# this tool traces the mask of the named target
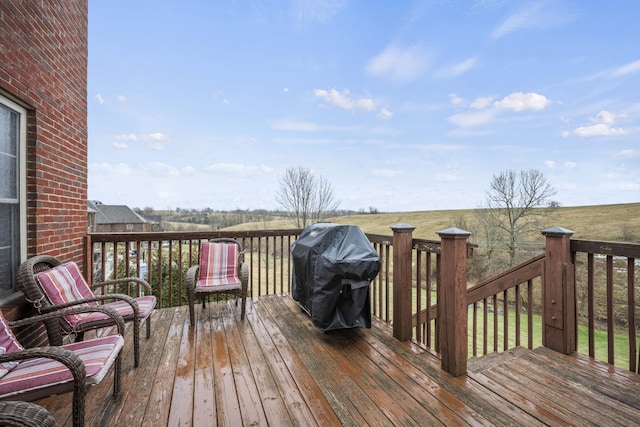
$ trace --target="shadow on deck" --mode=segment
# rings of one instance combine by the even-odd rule
[[[197,326],[189,327],[187,306],[157,310],[152,317],[152,339],[141,338],[141,366],[134,369],[130,333],[124,350],[122,394],[114,399],[111,395],[112,382],[108,378],[88,392],[86,425],[150,426],[275,425],[280,426],[387,425],[640,425],[640,376],[578,355],[564,356],[543,348],[532,351],[519,349],[504,353],[500,358],[471,361],[468,375],[455,378],[440,370],[440,359],[411,343],[401,343],[393,339],[389,327],[375,320],[372,329],[352,329],[325,333],[315,328],[309,319],[289,297],[267,296],[249,303],[247,318],[242,322],[233,304],[212,303],[204,310],[197,306]],[[60,425],[71,425],[71,403],[70,394],[37,401],[52,413]]]

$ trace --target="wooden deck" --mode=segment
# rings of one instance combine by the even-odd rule
[[[583,356],[563,356],[542,348],[532,351],[518,349],[499,356],[471,361],[468,375],[456,379],[441,371],[439,358],[414,345],[395,341],[388,326],[374,321],[373,329],[354,329],[324,333],[315,328],[306,314],[289,297],[269,296],[253,301],[243,322],[233,304],[210,303],[205,311],[197,307],[197,327],[190,328],[187,307],[156,310],[152,319],[152,339],[141,338],[142,347],[141,367],[133,368],[131,337],[126,338],[122,394],[115,400],[111,395],[112,381],[108,378],[89,391],[86,420],[89,426],[211,426],[215,425],[238,426],[429,425],[599,425],[640,425],[640,376],[593,361]],[[52,412],[60,425],[70,425],[70,395],[37,401]]]

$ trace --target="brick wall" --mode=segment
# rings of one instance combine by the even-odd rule
[[[87,34],[88,0],[31,0],[9,1],[1,0],[0,5],[0,91],[28,109],[27,162],[28,238],[28,256],[47,254],[82,263],[83,239],[87,231],[87,71],[88,45]]]

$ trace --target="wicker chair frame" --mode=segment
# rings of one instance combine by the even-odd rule
[[[249,274],[249,270],[248,266],[244,261],[244,253],[242,245],[238,240],[230,238],[216,238],[208,241],[214,243],[235,243],[238,247],[238,254],[239,276],[241,283],[237,288],[226,289],[222,290],[213,289],[206,292],[196,292],[196,285],[198,280],[200,267],[199,263],[189,268],[186,277],[186,285],[191,326],[195,326],[195,300],[199,297],[202,301],[203,310],[205,306],[205,299],[214,294],[226,294],[235,296],[236,300],[236,307],[238,303],[238,299],[241,299],[241,319],[244,319],[246,310],[246,304]]]
[[[100,302],[116,300],[126,301],[133,309],[133,331],[134,353],[134,366],[139,367],[140,341],[140,317],[138,305],[134,298],[128,295],[116,293],[101,295],[97,295],[93,298],[78,300],[65,304],[53,305],[45,295],[34,277],[38,273],[43,272],[62,264],[60,260],[52,256],[44,255],[39,255],[31,258],[20,265],[17,279],[19,288],[24,294],[26,300],[34,305],[39,312],[45,313],[67,308],[89,302]],[[151,285],[145,280],[134,277],[129,277],[113,280],[109,280],[94,284],[90,284],[91,289],[114,285],[134,282],[144,288],[147,295],[152,295]],[[63,338],[63,330],[58,319],[50,319],[44,322],[50,345],[61,345]],[[146,339],[150,338],[151,328],[149,315],[146,319]],[[77,340],[82,340],[84,330],[74,331]],[[87,329],[95,329],[95,326]]]
[[[56,421],[46,409],[33,403],[18,401],[0,401],[0,426],[15,427],[56,427]]]
[[[46,396],[65,393],[73,391],[72,405],[73,423],[74,427],[80,427],[84,425],[86,389],[86,372],[85,367],[80,357],[70,350],[56,346],[25,348],[24,350],[0,355],[0,363],[43,357],[55,360],[66,366],[70,371],[73,377],[73,381],[65,384],[60,384],[16,395],[12,395],[10,399],[36,400]],[[114,310],[107,307],[94,306],[76,308],[34,316],[16,321],[8,321],[9,326],[13,328],[46,321],[53,318],[59,318],[66,315],[98,311],[109,315],[117,326],[118,334],[123,335],[125,326],[123,318]],[[119,352],[114,363],[114,373],[113,396],[117,398],[121,388],[121,352]]]

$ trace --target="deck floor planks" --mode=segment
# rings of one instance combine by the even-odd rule
[[[194,377],[195,369],[195,330],[189,326],[189,322],[184,319],[183,324],[182,337],[178,352],[178,357],[173,386],[171,389],[167,387],[165,390],[171,393],[169,404],[165,406],[168,410],[168,424],[177,426],[192,425],[193,419],[193,408],[195,381]],[[164,411],[157,411],[157,417],[146,417],[151,422],[157,422],[167,418]]]
[[[248,372],[252,374],[255,381],[255,389],[256,397],[262,406],[268,424],[273,425],[279,424],[283,427],[294,425],[291,415],[288,408],[295,409],[293,404],[287,406],[269,364],[267,357],[263,354],[262,349],[254,332],[253,325],[250,319],[254,315],[248,312],[245,317],[245,321],[241,321],[237,312],[235,318],[240,339],[243,344],[244,351],[246,355],[247,365]],[[268,355],[269,359],[273,359],[277,356],[272,352]]]
[[[267,420],[255,380],[238,328],[245,327],[245,322],[238,323],[234,317],[235,307],[233,305],[233,311],[229,310],[229,304],[216,304],[216,309],[218,309],[226,338],[228,350],[233,372],[236,390],[236,394],[238,398],[242,417],[242,425],[249,426],[267,425]]]
[[[260,316],[257,314],[249,316],[256,338],[269,365],[275,380],[280,388],[289,410],[290,417],[296,424],[309,426],[314,425],[325,426],[338,424],[338,419],[328,402],[323,396],[318,386],[306,369],[298,356],[289,345],[280,332],[269,320],[265,315]]]
[[[510,357],[462,377],[454,378],[440,370],[440,361],[435,355],[411,343],[401,343],[394,339],[388,326],[374,319],[372,329],[354,329],[324,333],[313,326],[308,316],[287,296],[265,296],[250,302],[245,320],[240,320],[238,308],[233,303],[209,303],[204,311],[198,306],[196,327],[189,326],[187,307],[156,310],[152,318],[152,339],[141,338],[141,367],[133,368],[131,337],[128,328],[123,359],[122,393],[116,400],[111,396],[112,374],[88,392],[86,426],[121,425],[131,427],[142,425],[192,425],[196,426],[243,425],[257,418],[260,425],[431,425],[435,424],[458,425],[640,425],[640,376],[578,355],[563,356],[547,349],[517,350],[518,357]],[[54,413],[59,425],[70,425],[71,401],[70,394],[36,401]]]
[[[152,386],[149,395],[148,405],[145,409],[144,416],[141,422],[143,426],[155,426],[167,420],[171,403],[180,353],[182,337],[185,330],[184,326],[185,314],[184,310],[176,308],[172,310],[173,312],[173,318],[165,344],[160,351],[160,356],[157,363],[155,372],[153,372]]]
[[[362,332],[353,330],[346,333],[357,347],[370,358],[373,363],[389,375],[412,396],[416,397],[424,408],[447,425],[472,424],[490,426],[490,422],[472,410],[463,403],[426,376],[414,366],[383,345],[364,339],[366,332]]]
[[[149,380],[144,379],[145,374],[154,375],[157,368],[157,361],[154,354],[164,347],[164,343],[168,340],[167,336],[173,323],[174,310],[156,310],[151,317],[151,338],[147,339],[144,333],[140,340],[140,366],[135,369],[133,355],[133,339],[132,324],[127,324],[125,347],[128,351],[123,354],[121,391],[120,396],[116,399],[111,398],[104,402],[102,407],[98,406],[95,412],[87,412],[86,420],[88,425],[109,425],[108,420],[118,420],[122,423],[134,422],[134,425],[140,425],[142,417],[148,404],[151,387],[153,383],[153,377]],[[103,396],[108,393],[97,388],[105,386],[104,381],[97,385],[89,393],[94,392]],[[130,416],[129,420],[125,421],[126,415]],[[88,399],[94,403],[98,400]],[[125,415],[121,415],[124,410]]]
[[[308,336],[314,341],[320,341],[328,351],[330,356],[338,365],[343,375],[353,380],[362,393],[367,395],[385,414],[387,418],[405,425],[411,425],[421,423],[426,423],[430,425],[437,425],[441,422],[430,413],[424,410],[412,396],[400,387],[384,372],[376,368],[370,360],[348,340],[344,336],[344,331],[331,331],[327,333],[323,333],[313,326],[309,319],[294,323],[298,328],[298,334]],[[284,298],[275,300],[282,311],[290,311],[298,308],[293,304],[288,306],[284,304]],[[397,404],[402,401],[402,405]]]
[[[582,355],[560,355],[541,346],[533,352],[525,352],[522,357],[528,360],[538,361],[560,375],[565,374],[570,374],[573,381],[584,385],[597,393],[634,408],[640,409],[640,400],[637,391],[640,386],[640,375],[634,374],[630,371],[597,362],[597,369],[601,374],[597,376],[590,375],[582,367],[587,366],[594,366],[593,361]]]
[[[215,425],[216,419],[216,401],[213,372],[213,349],[211,335],[211,323],[210,316],[203,315],[198,307],[196,307],[196,324],[191,327],[196,330],[194,377],[193,408],[193,419],[194,425]]]
[[[521,424],[531,426],[543,424],[538,420],[510,402],[506,401],[493,391],[472,380],[465,376],[455,378],[440,369],[440,360],[409,342],[400,343],[392,337],[390,328],[375,319],[372,323],[376,326],[366,332],[376,337],[383,344],[413,365],[419,368],[426,376],[430,378],[484,419],[489,420],[492,424],[509,426]]]
[[[297,333],[292,324],[301,321],[292,317],[289,312],[276,309],[271,303],[275,301],[277,297],[268,296],[257,308],[268,326],[273,332],[278,331],[281,338],[285,341],[290,354],[295,354],[304,369],[317,385],[322,393],[320,397],[325,396],[342,425],[348,426],[367,425],[380,425],[386,418],[382,412],[369,401],[366,405],[362,402],[369,398],[350,392],[353,385],[348,383],[343,374],[330,359],[323,349],[315,346]],[[366,406],[371,407],[371,411],[361,411]],[[317,375],[320,371],[324,375]]]
[[[224,323],[216,313],[211,312],[211,328],[213,348],[213,365],[214,387],[216,398],[216,405],[217,425],[224,426],[237,426],[242,425],[242,415],[240,412],[240,405],[236,390],[233,369],[228,350],[224,328]]]

